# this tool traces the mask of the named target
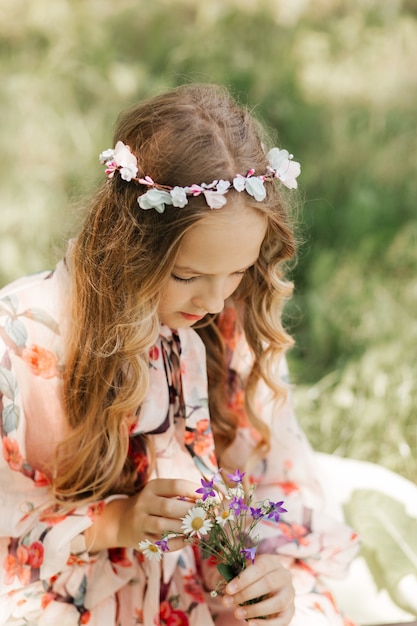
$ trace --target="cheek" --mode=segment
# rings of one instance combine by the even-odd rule
[[[162,293],[160,308],[164,308],[169,307],[173,305],[177,302],[183,301],[185,297],[184,290],[184,286],[179,283],[175,283],[171,281],[165,288]]]
[[[240,276],[235,276],[231,277],[226,285],[224,296],[226,300],[226,298],[233,294],[233,293],[237,288],[243,279],[244,275],[238,275]]]

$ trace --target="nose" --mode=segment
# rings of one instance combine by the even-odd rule
[[[214,314],[218,313],[222,311],[224,307],[224,299],[223,286],[219,285],[211,288],[208,287],[204,289],[197,295],[192,299],[193,304],[198,308],[208,313]]]

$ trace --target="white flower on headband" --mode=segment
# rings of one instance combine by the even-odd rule
[[[195,184],[185,187],[164,185],[157,183],[148,175],[142,178],[137,178],[138,169],[136,156],[132,153],[129,146],[125,145],[122,141],[118,141],[114,149],[108,149],[100,154],[100,160],[106,167],[105,172],[109,178],[113,178],[116,171],[120,172],[121,178],[127,182],[132,181],[151,188],[137,198],[139,206],[145,210],[153,209],[162,214],[168,204],[180,209],[188,205],[188,197],[203,195],[208,206],[212,209],[219,209],[226,204],[226,194],[232,186],[237,192],[246,192],[257,201],[263,201],[266,196],[265,182],[278,179],[289,189],[298,188],[296,179],[300,173],[300,164],[292,160],[293,156],[286,150],[272,148],[266,155],[269,163],[266,174],[256,176],[253,168],[246,175],[238,174],[234,177],[232,182],[225,180],[215,180],[210,183]]]
[[[129,182],[136,177],[138,170],[136,156],[130,151],[130,147],[126,145],[122,142],[118,140],[114,150],[108,149],[100,154],[100,161],[106,165],[106,169],[105,171],[109,178],[113,177],[115,171],[119,170],[122,179]]]
[[[183,208],[188,202],[186,191],[183,187],[176,186],[171,190],[170,194],[172,201],[173,206],[180,208]]]
[[[270,150],[267,154],[267,156],[270,166],[275,173],[275,177],[279,179],[284,185],[291,189],[297,188],[297,181],[295,180],[299,175],[301,170],[300,163],[293,161],[293,155],[286,150],[285,149],[281,150],[275,147]]]
[[[145,210],[151,209],[155,209],[158,213],[163,213],[166,205],[172,205],[173,201],[170,193],[164,190],[154,188],[149,190],[144,194],[138,197],[137,201],[138,201],[140,207]]]
[[[266,196],[266,191],[264,185],[264,177],[260,177],[254,176],[254,170],[250,170],[247,176],[245,177],[239,174],[233,179],[233,186],[237,192],[246,191],[250,195],[256,199],[254,200],[260,201],[264,200]]]

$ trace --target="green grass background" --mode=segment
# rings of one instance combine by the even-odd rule
[[[103,176],[97,154],[111,145],[113,122],[121,109],[141,98],[186,81],[207,81],[225,84],[277,135],[277,144],[288,148],[302,164],[301,190],[305,202],[297,215],[300,250],[297,266],[291,271],[297,288],[285,316],[298,344],[289,357],[299,418],[315,449],[377,462],[417,482],[417,355],[417,170],[417,3],[413,0],[183,0],[119,0],[0,0],[0,148],[0,286],[23,274],[52,266],[81,216],[79,201]]]

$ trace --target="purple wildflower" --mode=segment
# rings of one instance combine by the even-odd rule
[[[198,493],[202,494],[202,500],[205,501],[209,496],[214,497],[216,496],[215,492],[213,488],[214,478],[213,479],[209,481],[204,481],[206,480],[202,479],[201,480],[202,487],[196,490],[196,493]]]
[[[241,512],[247,510],[248,507],[247,507],[243,498],[239,498],[235,496],[234,496],[229,506],[229,508],[233,510],[237,516],[241,514]]]
[[[246,559],[250,559],[254,564],[256,550],[256,546],[252,546],[252,547],[245,548],[240,551],[244,555]]]
[[[168,540],[165,538],[155,542],[155,545],[159,546],[159,547],[163,553],[164,552],[169,551]]]
[[[241,473],[238,468],[234,473],[235,474],[227,474],[227,476],[231,482],[232,481],[238,483],[240,483],[245,475],[245,472]]]
[[[220,469],[219,469],[213,474],[212,481],[214,483],[222,483],[223,481],[221,475],[222,470]]]
[[[269,505],[271,509],[268,515],[268,519],[274,519],[275,522],[278,522],[280,518],[280,514],[288,511],[286,509],[282,507],[282,505],[284,501],[276,502],[269,501]]]
[[[257,520],[263,517],[263,515],[264,515],[261,507],[257,508],[250,507],[251,517],[252,515],[253,520]]]

